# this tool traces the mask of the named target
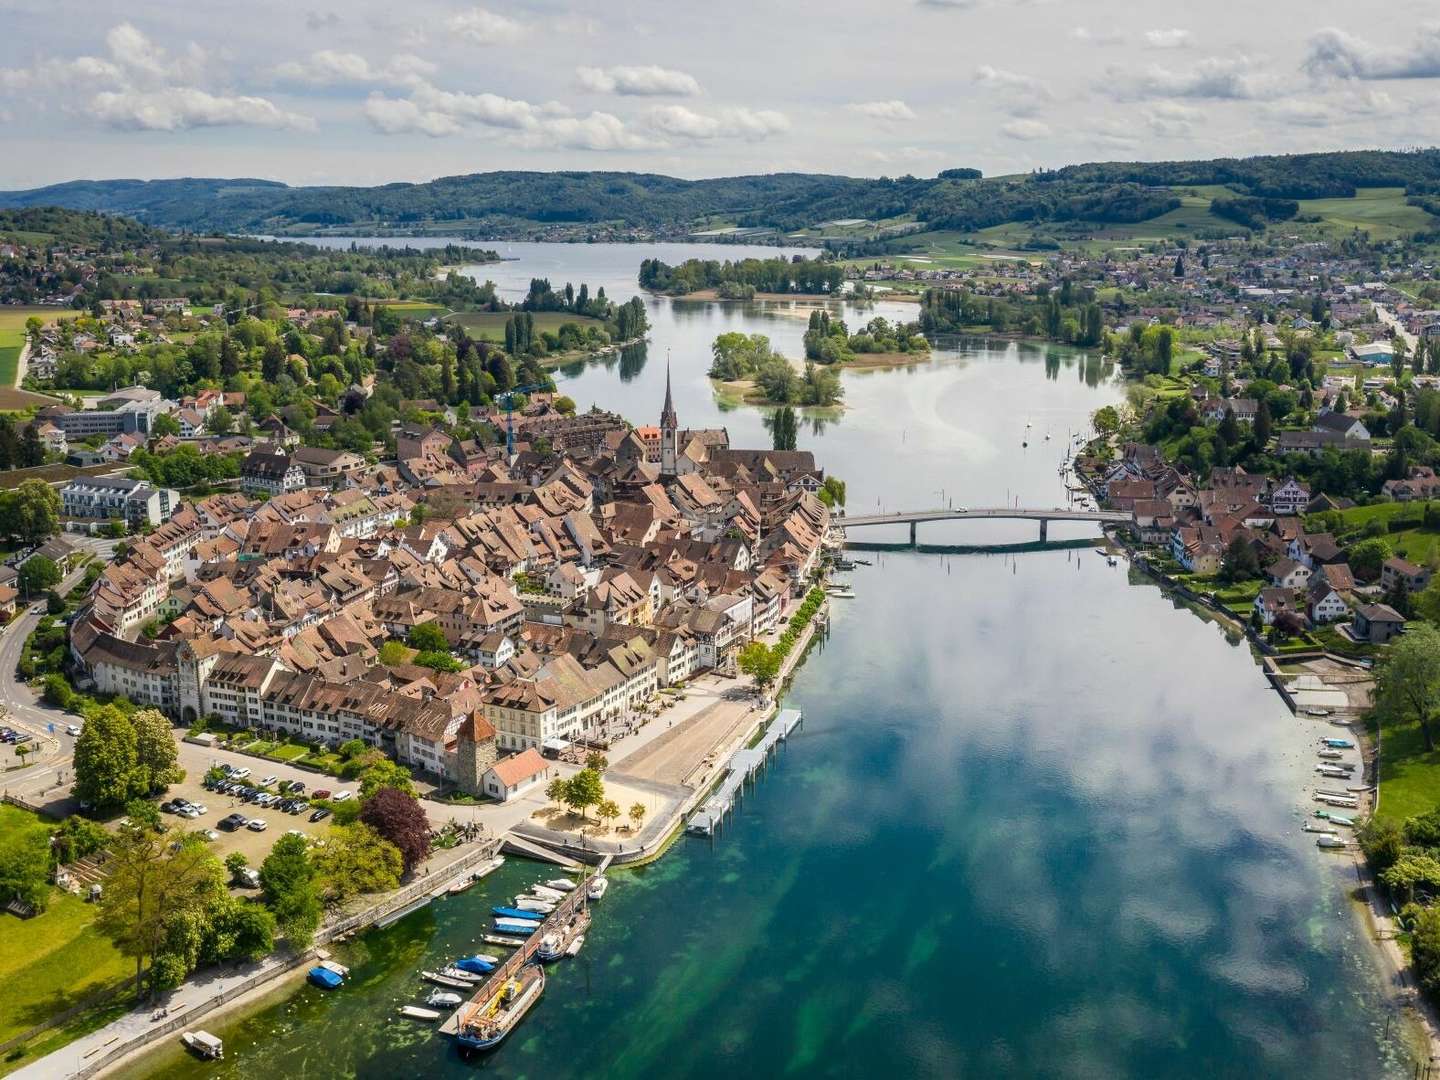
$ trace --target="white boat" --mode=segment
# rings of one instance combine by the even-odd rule
[[[531,895],[540,900],[548,902],[557,903],[565,898],[565,893],[559,890],[552,889],[542,885],[534,885],[531,890]]]
[[[411,1005],[400,1006],[398,1012],[403,1017],[428,1021],[441,1019],[442,1013],[438,1011]]]
[[[1313,706],[1305,708],[1305,715],[1313,717],[1325,717],[1330,715],[1331,710],[1327,708]]]
[[[468,985],[472,985],[483,980],[484,976],[451,965],[441,970],[439,974],[444,978]]]
[[[497,934],[486,934],[482,936],[482,940],[488,944],[512,947],[518,947],[526,944],[525,939],[509,935]]]
[[[555,910],[556,903],[528,896],[517,896],[514,901],[514,907],[520,910],[548,914]]]
[[[589,881],[586,889],[587,899],[597,901],[604,897],[609,885],[608,879],[601,875],[597,875]]]
[[[460,994],[451,991],[437,990],[430,993],[426,999],[426,1004],[430,1006],[449,1007],[458,1007],[464,999]]]
[[[1338,836],[1337,830],[1329,828],[1324,825],[1310,822],[1306,822],[1302,827],[1302,831],[1323,835]]]
[[[1328,805],[1354,809],[1359,807],[1358,799],[1354,797],[1330,795],[1317,793],[1314,797],[1315,801],[1318,801]]]
[[[487,862],[474,872],[475,879],[481,879],[494,871],[504,864],[505,860],[504,855],[498,855]]]
[[[563,892],[567,892],[572,891],[575,887],[575,881],[565,878],[557,878],[548,880],[542,883],[545,887]]]
[[[1349,770],[1335,765],[1321,763],[1315,766],[1315,770],[1324,776],[1332,778],[1348,778],[1349,774]]]
[[[1323,849],[1342,849],[1347,846],[1346,841],[1338,836],[1332,835],[1322,835],[1317,838],[1317,846]]]
[[[1341,751],[1325,749],[1318,752],[1318,756],[1323,759],[1332,760],[1338,760],[1342,759],[1344,755]]]
[[[201,1030],[182,1033],[181,1040],[184,1045],[204,1059],[211,1060],[223,1059],[223,1041],[218,1037],[208,1032]]]
[[[473,984],[468,981],[431,971],[421,971],[421,977],[426,980],[437,985],[449,987],[456,989],[470,989]]]
[[[576,936],[565,950],[566,955],[570,957],[576,956],[582,947],[585,941],[585,935],[581,934]]]

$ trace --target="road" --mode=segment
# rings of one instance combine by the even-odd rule
[[[1419,339],[1415,335],[1405,330],[1399,319],[1387,308],[1377,303],[1373,305],[1375,313],[1382,323],[1388,327],[1405,343],[1408,352],[1412,353]]]
[[[66,727],[75,722],[75,717],[45,705],[16,672],[26,639],[41,619],[32,602],[10,623],[0,630],[0,700],[6,709],[5,724],[36,736],[45,751],[35,764],[6,778],[6,790],[19,794],[33,794],[48,790],[60,783],[62,773],[68,778],[75,740],[66,733]],[[115,540],[79,537],[77,545],[98,557],[108,560],[114,552]],[[83,566],[65,576],[57,589],[62,595],[81,581],[85,570]]]

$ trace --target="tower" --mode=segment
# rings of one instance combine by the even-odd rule
[[[661,464],[660,471],[662,476],[676,476],[678,459],[678,419],[673,403],[669,360],[667,354],[666,383],[665,399],[660,419],[660,442]]]

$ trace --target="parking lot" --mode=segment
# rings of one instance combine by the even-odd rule
[[[296,814],[288,813],[275,806],[262,807],[231,795],[207,789],[203,786],[204,769],[190,771],[183,782],[170,788],[164,801],[181,799],[206,806],[207,812],[196,818],[189,819],[173,814],[161,813],[166,824],[196,830],[209,830],[219,833],[211,847],[222,860],[234,851],[243,852],[252,867],[259,867],[276,840],[290,830],[298,830],[310,836],[323,836],[334,819],[311,822],[309,810]],[[265,831],[254,831],[243,827],[232,832],[220,829],[219,822],[232,813],[240,813],[248,819],[259,818],[268,823]],[[306,797],[313,793],[312,782],[324,783],[328,778],[307,774],[302,777],[307,786]],[[245,782],[251,784],[278,772],[263,769],[257,772],[253,770]],[[293,772],[287,779],[303,779]],[[340,790],[335,787],[325,788],[321,790]]]

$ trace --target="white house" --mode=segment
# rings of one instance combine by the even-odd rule
[[[519,797],[546,780],[550,774],[551,767],[535,748],[531,747],[521,752],[498,761],[483,774],[481,787],[484,794],[504,803]]]

